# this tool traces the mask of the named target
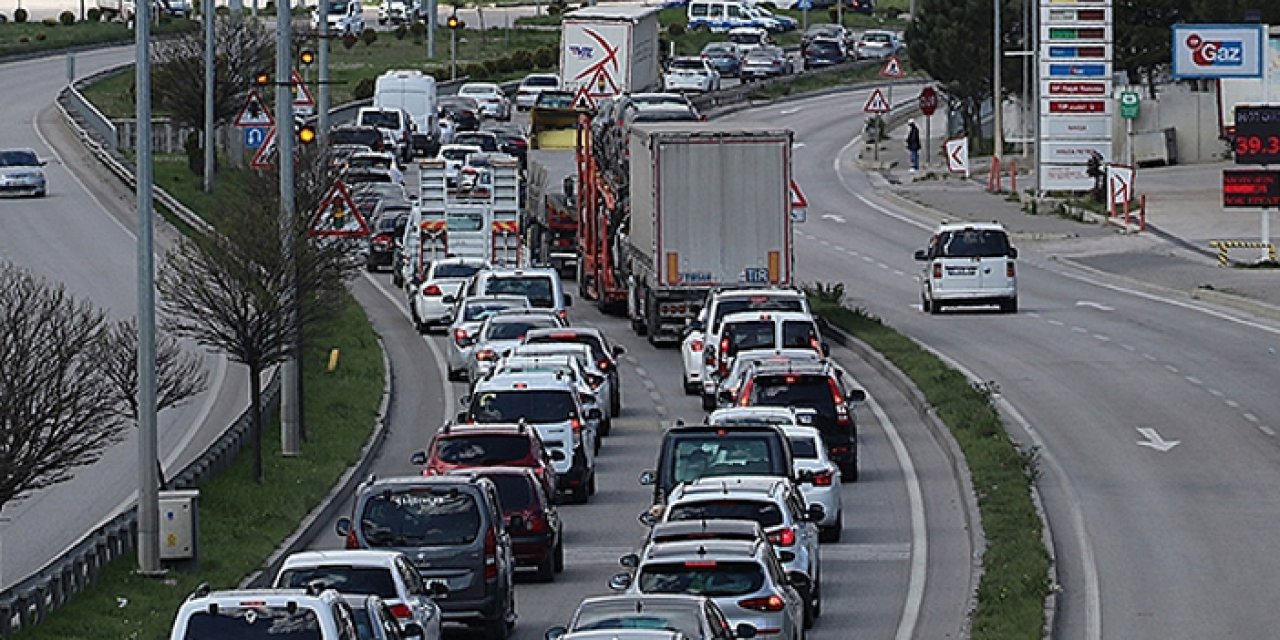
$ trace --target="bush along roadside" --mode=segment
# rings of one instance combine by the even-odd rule
[[[857,337],[880,353],[914,382],[960,446],[970,472],[986,541],[976,603],[971,622],[971,638],[1007,640],[1021,638],[1036,640],[1044,636],[1046,598],[1050,592],[1049,576],[1050,559],[1042,538],[1042,524],[1030,491],[1037,476],[1035,452],[1022,450],[1008,435],[991,399],[997,391],[994,383],[974,384],[912,340],[863,310],[843,307],[843,284],[806,288],[813,311],[827,322]]]
[[[316,505],[320,504],[345,471],[356,463],[373,429],[384,387],[384,365],[379,341],[363,309],[349,296],[342,312],[325,321],[305,347],[302,359],[306,437],[300,456],[285,457],[280,454],[279,419],[264,423],[264,478],[261,484],[254,482],[248,448],[221,474],[200,484],[199,521],[199,559],[197,567],[170,570],[161,580],[136,576],[137,557],[130,554],[104,567],[97,582],[66,605],[52,612],[44,622],[14,634],[14,640],[60,640],[84,638],[167,638],[177,609],[198,584],[205,583],[216,589],[233,588],[259,568]],[[192,190],[174,183],[174,172],[158,171],[157,183],[179,197]],[[183,200],[208,220],[213,200],[199,201]],[[220,173],[217,186],[234,194],[234,177]],[[335,371],[326,371],[331,349],[339,349],[340,357]]]

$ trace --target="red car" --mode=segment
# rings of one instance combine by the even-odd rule
[[[491,480],[497,488],[507,530],[512,539],[516,566],[536,568],[538,581],[553,582],[555,573],[562,572],[564,565],[562,522],[554,505],[534,472],[526,467],[499,466],[452,472],[476,474]]]
[[[433,438],[427,450],[414,453],[411,457],[411,463],[423,466],[423,476],[441,475],[456,469],[470,469],[478,467],[508,466],[530,468],[540,480],[548,496],[556,496],[556,476],[551,457],[547,452],[535,428],[518,424],[446,425]]]

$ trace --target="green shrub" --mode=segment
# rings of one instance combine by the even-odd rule
[[[371,27],[366,27],[359,37],[367,46],[371,46],[378,39],[377,31]]]
[[[23,35],[19,37],[18,42],[22,44],[26,44],[30,42],[30,38],[26,35]]]
[[[343,45],[346,49],[351,49],[358,42],[358,38],[354,34],[348,33],[342,37],[342,41]]]
[[[35,35],[35,39],[38,41],[44,41],[47,39],[47,35],[43,32],[37,32]]]
[[[490,59],[477,64],[483,68],[485,76],[491,76],[496,75],[501,72],[500,62],[499,59]]]
[[[66,26],[70,26],[74,24],[76,20],[75,14],[70,11],[64,11],[59,14],[58,21],[62,24]]]
[[[100,9],[96,7],[92,7],[87,10],[86,15],[87,21],[92,22],[99,22],[102,14]]]
[[[484,79],[489,75],[485,64],[480,62],[474,62],[468,64],[459,66],[459,73],[469,76],[473,80]]]
[[[398,40],[403,40],[408,34],[409,30],[404,24],[400,24],[395,27],[394,32],[394,37]]]
[[[840,16],[838,9],[833,6],[828,8],[827,13],[830,23],[837,23]]]
[[[520,49],[515,51],[510,55],[512,66],[512,70],[522,70],[531,69],[535,67],[534,58],[534,53],[527,49]]]
[[[370,98],[374,95],[375,87],[375,79],[366,77],[359,80],[355,85],[353,89],[353,97],[358,100]]]
[[[19,23],[26,23],[29,15],[26,9],[18,8],[13,13],[14,22]]]
[[[427,26],[423,21],[419,20],[413,22],[409,28],[412,34],[416,37],[420,37],[426,34]]]
[[[686,28],[684,24],[676,22],[669,25],[667,30],[668,34],[671,38],[678,38],[686,33]]]
[[[568,6],[567,0],[550,0],[547,5],[548,14],[553,15],[559,15],[563,13],[567,10]]]
[[[56,27],[59,23],[57,18],[49,17],[45,18],[41,20],[41,25],[48,27]]]
[[[557,66],[559,51],[555,46],[548,45],[537,49],[533,53],[533,62],[535,67],[540,68],[551,68]]]

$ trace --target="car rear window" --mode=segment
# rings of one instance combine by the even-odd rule
[[[835,406],[829,380],[825,376],[809,375],[768,375],[755,377],[751,393],[750,404],[761,406],[794,406],[815,409],[821,415],[827,417],[835,416]]]
[[[778,471],[771,462],[774,458],[768,436],[747,436],[721,437],[710,435],[704,437],[681,437],[674,445],[674,471],[672,475],[674,483],[690,482],[706,477],[736,475],[776,475]]]
[[[733,298],[720,301],[716,306],[712,324],[713,331],[718,331],[723,318],[730,314],[745,311],[804,311],[802,303],[798,298],[781,298],[766,296],[754,296],[749,298]]]
[[[377,129],[371,128],[359,128],[343,129],[339,128],[331,132],[330,137],[330,144],[334,145],[343,144],[361,144],[375,149],[380,147],[383,139],[381,134]]]
[[[559,85],[559,81],[558,78],[551,76],[530,76],[525,79],[522,84],[525,86],[534,87],[555,87]]]
[[[369,496],[360,515],[360,525],[370,548],[467,544],[474,541],[479,533],[481,522],[480,510],[474,497],[468,492],[449,487],[426,487],[394,491],[389,490]]]
[[[500,322],[491,322],[484,337],[485,339],[504,340],[520,340],[529,330],[537,328],[549,328],[555,326],[555,321],[548,318],[531,318],[522,320],[508,320]]]
[[[671,506],[666,517],[671,521],[679,521],[713,519],[755,520],[765,529],[783,524],[783,516],[778,506],[773,502],[727,499],[723,500],[684,503]]]
[[[399,129],[401,126],[399,112],[388,110],[382,111],[365,111],[360,114],[360,120],[359,124],[366,126],[371,126],[390,129]]]
[[[704,70],[704,63],[699,59],[675,59],[670,64],[670,68],[680,70],[693,70],[700,71]]]
[[[818,340],[817,332],[813,322],[806,320],[790,320],[782,322],[782,348],[815,348]]]
[[[433,273],[435,278],[467,278],[473,275],[480,270],[480,266],[468,264],[453,264],[447,263],[436,265]]]
[[[703,638],[696,608],[701,605],[681,602],[671,603],[656,601],[644,601],[642,614],[636,612],[637,605],[630,601],[605,601],[592,603],[584,602],[576,615],[573,631],[628,629],[647,629],[680,630],[690,639]]]
[[[681,563],[655,563],[642,566],[638,582],[640,591],[647,593],[671,593],[701,595],[711,597],[744,595],[758,591],[764,585],[764,575],[761,567],[753,562],[690,561]]]
[[[972,229],[967,229],[962,231],[942,232],[939,239],[939,245],[942,257],[1002,257],[1008,255],[1009,247],[1007,236],[1004,231],[987,229],[982,230]]]
[[[462,435],[451,434],[447,437],[443,437],[438,441],[436,454],[440,460],[452,464],[475,465],[498,465],[523,460],[529,457],[531,448],[529,438],[523,435],[466,434]]]
[[[399,598],[390,568],[376,567],[358,567],[338,565],[327,565],[314,567],[301,567],[284,570],[275,588],[304,588],[313,581],[320,580],[328,587],[343,593],[367,595],[377,595],[383,598]]]
[[[188,640],[219,640],[225,638],[234,638],[238,640],[322,640],[321,622],[313,609],[279,606],[249,606],[243,607],[219,606],[212,612],[207,609],[193,612],[188,620],[184,638]]]
[[[730,345],[738,350],[764,349],[775,347],[773,320],[754,320],[750,321],[735,322],[725,326],[723,337],[729,340]]]
[[[591,349],[593,359],[601,360],[606,357],[601,341],[593,335],[571,332],[534,336],[526,340],[526,344],[544,344],[567,343],[586,345]]]
[[[492,391],[477,393],[471,404],[471,414],[479,423],[514,422],[522,419],[530,423],[552,423],[566,421],[577,408],[571,391],[545,390],[533,390],[531,391]]]
[[[522,295],[528,298],[533,307],[542,308],[552,308],[556,306],[554,298],[554,289],[551,279],[546,276],[512,276],[491,278],[486,282],[485,293],[490,294],[507,294]]]
[[[484,151],[491,152],[499,151],[495,136],[491,135],[477,134],[455,134],[454,141],[455,144],[462,144],[478,146]]]
[[[801,459],[817,459],[818,455],[817,450],[817,445],[815,439],[810,437],[788,437],[794,458]]]
[[[449,148],[441,151],[441,155],[444,159],[452,161],[464,161],[469,154],[474,153],[474,150],[459,148]]]
[[[512,302],[481,302],[466,305],[463,312],[463,317],[464,321],[473,322],[482,320],[503,309],[516,308],[522,306]]]
[[[500,502],[504,512],[523,510],[536,505],[534,490],[528,478],[524,476],[503,473],[486,476],[497,486]]]

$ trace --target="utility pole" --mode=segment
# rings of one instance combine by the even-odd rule
[[[214,117],[215,49],[214,45],[215,33],[215,0],[204,0],[202,7],[202,16],[205,37],[204,58],[204,142],[203,192],[211,193],[213,189],[214,177],[214,167],[216,163]]]
[[[159,553],[159,511],[157,477],[158,452],[155,365],[155,282],[153,244],[153,173],[151,87],[151,65],[149,56],[150,24],[149,16],[137,16],[134,21],[135,31],[136,85],[135,110],[137,121],[136,168],[137,253],[138,381],[138,503],[137,508],[138,530],[138,572],[143,575],[157,575],[161,573]]]
[[[288,262],[293,263],[294,209],[294,126],[292,81],[291,0],[282,0],[277,2],[276,124],[277,167],[279,175],[280,219],[280,233],[283,251]],[[301,402],[298,392],[299,369],[295,349],[289,348],[289,355],[281,365],[281,455],[292,456],[299,454]],[[290,309],[296,299],[296,281],[291,274],[289,288]],[[292,313],[285,321],[291,324],[297,320]]]
[[[994,48],[993,65],[993,93],[992,97],[993,109],[993,157],[997,162],[1001,161],[1003,144],[1002,91],[1002,60],[1003,56],[1002,45],[1001,4],[1002,0],[993,0],[994,14],[994,29],[993,44]]]
[[[328,12],[330,7],[330,0],[320,0],[318,9],[320,13],[318,45],[318,79],[317,130],[320,146],[323,150],[328,145],[330,92],[329,81],[330,77],[329,54],[330,53]]]
[[[428,8],[427,23],[427,55],[428,59],[433,59],[436,54],[435,40],[436,36],[436,29],[438,25],[438,7],[437,0],[418,0],[426,3]]]

